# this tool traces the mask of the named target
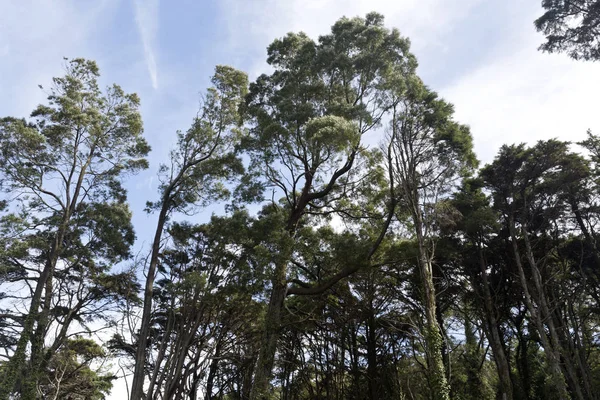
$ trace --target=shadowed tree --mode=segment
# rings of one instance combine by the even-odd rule
[[[513,259],[516,267],[524,301],[532,323],[536,330],[548,364],[548,373],[552,375],[551,385],[557,398],[567,399],[572,396],[577,399],[594,398],[587,361],[578,356],[579,351],[573,343],[573,337],[579,335],[579,328],[570,322],[568,312],[562,311],[561,302],[574,303],[571,278],[558,238],[573,230],[573,226],[565,221],[572,219],[569,192],[575,187],[585,186],[581,173],[583,169],[574,167],[584,160],[568,151],[569,143],[555,140],[539,141],[532,149],[521,146],[503,146],[497,158],[480,173],[486,185],[491,190],[495,208],[501,213],[504,224],[509,233]]]
[[[540,50],[551,52],[563,52],[576,60],[596,61],[600,59],[600,1],[596,0],[542,0],[542,6],[546,12],[534,22],[536,29],[544,34],[547,41],[540,46]]]
[[[478,180],[467,180],[460,191],[453,196],[453,205],[462,215],[456,226],[458,241],[462,242],[459,247],[464,256],[465,274],[471,282],[471,287],[477,299],[483,299],[481,306],[475,308],[482,317],[482,323],[485,333],[490,345],[498,373],[500,392],[502,400],[513,400],[513,386],[511,378],[510,360],[506,350],[500,320],[498,289],[494,287],[492,275],[499,266],[494,266],[494,260],[501,259],[501,250],[494,238],[500,227],[497,214],[490,206],[488,197],[481,191],[482,182]]]
[[[47,375],[42,379],[40,387],[41,397],[49,399],[90,400],[104,400],[112,387],[112,381],[117,378],[109,373],[104,363],[106,356],[105,350],[92,340],[80,338],[74,338],[68,340],[52,357],[49,362]],[[93,364],[100,362],[99,368]]]

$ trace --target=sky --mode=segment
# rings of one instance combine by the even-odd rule
[[[537,48],[544,38],[534,30],[533,22],[541,13],[540,1],[506,0],[211,0],[98,0],[94,1],[40,0],[0,0],[0,116],[26,117],[46,97],[37,85],[50,85],[52,77],[63,75],[64,57],[82,57],[95,60],[100,67],[103,85],[118,83],[128,92],[136,92],[141,98],[145,135],[153,149],[150,158],[150,168],[127,181],[139,248],[151,242],[156,216],[143,214],[144,203],[157,197],[156,171],[175,141],[175,133],[188,127],[197,111],[200,95],[206,88],[215,65],[226,64],[247,72],[252,80],[266,70],[266,48],[271,41],[291,31],[303,31],[315,38],[326,32],[340,16],[362,16],[371,11],[378,11],[386,17],[386,26],[397,28],[411,40],[413,52],[419,60],[418,72],[426,84],[456,106],[456,120],[470,126],[478,156],[483,163],[490,162],[501,145],[553,138],[576,141],[583,138],[587,129],[600,131],[597,95],[600,91],[600,64],[576,62],[563,55],[552,55],[538,52]],[[111,398],[124,398],[123,386],[120,382]]]

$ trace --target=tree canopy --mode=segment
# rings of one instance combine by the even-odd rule
[[[218,64],[187,131],[175,131],[169,158],[157,167],[157,195],[141,210],[131,209],[124,181],[149,166],[138,97],[115,85],[100,89],[97,63],[79,58],[65,61],[65,75],[54,79],[46,102],[34,109],[29,118],[0,117],[0,399],[107,399],[115,381],[127,382],[129,399],[220,399],[225,400],[392,399],[447,400],[596,399],[600,397],[600,207],[600,138],[591,131],[579,144],[551,138],[533,143],[505,143],[492,161],[480,167],[470,127],[456,117],[451,99],[444,99],[419,76],[409,40],[396,29],[386,27],[382,14],[370,13],[363,17],[339,18],[328,33],[315,39],[301,32],[275,39],[266,51],[270,70],[250,81],[246,72]],[[542,50],[567,52],[573,59],[597,59],[596,2],[584,1],[544,1],[545,13],[535,24],[548,38]],[[154,220],[150,245],[138,250],[132,213],[146,211]],[[205,207],[219,208],[208,218],[199,218]]]
[[[594,0],[542,0],[544,14],[534,21],[536,29],[545,35],[546,41],[540,46],[541,50],[549,52],[565,52],[572,58],[576,60],[596,61],[600,59],[600,1]]]

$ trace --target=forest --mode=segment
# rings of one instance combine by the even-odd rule
[[[417,60],[399,29],[387,27],[381,14],[371,12],[364,17],[340,18],[327,34],[314,39],[303,33],[290,33],[273,41],[266,52],[270,69],[251,82],[244,71],[218,64],[187,131],[178,131],[168,158],[157,169],[158,190],[143,210],[131,209],[124,183],[150,166],[138,96],[117,86],[100,87],[100,70],[95,61],[79,58],[65,59],[65,74],[44,85],[47,101],[33,110],[29,118],[0,117],[0,399],[108,399],[115,381],[126,380],[129,399],[182,399],[263,400],[344,399],[469,400],[600,399],[600,137],[588,130],[586,139],[575,143],[551,138],[533,143],[506,143],[486,166],[478,161],[469,125],[456,120],[451,99],[443,99],[417,75]],[[544,14],[531,26],[547,38],[539,51],[564,53],[581,63],[600,59],[600,0],[543,0]],[[149,212],[154,222],[151,245],[139,250],[131,214]],[[198,216],[210,206],[219,209],[199,224]]]

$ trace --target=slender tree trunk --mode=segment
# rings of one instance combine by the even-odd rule
[[[519,377],[521,390],[523,398],[528,400],[530,399],[531,379],[528,357],[528,350],[529,340],[523,333],[523,327],[524,319],[521,324],[516,328],[518,343],[516,349],[516,362],[517,372]]]
[[[513,400],[513,388],[511,379],[509,362],[505,352],[502,337],[500,333],[494,305],[489,284],[489,281],[482,249],[478,245],[479,262],[482,281],[484,304],[484,308],[486,316],[488,338],[494,356],[494,360],[496,365],[499,378],[502,400]]]
[[[161,240],[169,209],[169,201],[167,200],[170,192],[166,191],[159,216],[152,247],[151,257],[147,275],[144,293],[144,300],[141,323],[135,359],[135,365],[131,393],[131,400],[140,400],[144,398],[143,388],[145,377],[146,351],[150,326],[153,288],[154,281],[159,258]]]
[[[585,355],[586,351],[586,347],[582,339],[581,330],[581,326],[575,314],[573,303],[569,300],[566,313],[572,322],[572,327],[574,334],[573,346],[575,359],[581,373],[583,382],[587,397],[591,399],[597,399],[598,395],[594,394],[592,388],[592,382],[590,366]]]
[[[39,312],[44,292],[53,286],[47,284],[52,279],[65,236],[70,215],[68,208],[64,214],[62,222],[56,234],[43,269],[35,288],[23,329],[19,338],[15,352],[8,362],[8,366],[0,388],[0,399],[6,398],[15,388],[16,383],[23,379],[21,393],[22,398],[35,398],[37,391],[38,374],[41,361],[41,355],[44,343],[44,336],[46,329],[49,312]],[[31,364],[27,369],[26,350],[31,339]],[[49,294],[44,295],[46,303]],[[36,321],[37,326],[34,332]]]
[[[253,354],[253,356],[244,361],[242,382],[241,389],[241,400],[249,400],[250,398],[252,387],[252,378],[254,374],[254,371],[256,363],[256,359]]]
[[[428,255],[425,246],[425,239],[423,233],[423,225],[421,217],[417,209],[414,216],[417,237],[419,257],[419,266],[424,294],[425,312],[426,322],[424,335],[425,339],[429,386],[434,400],[450,400],[450,388],[446,376],[442,354],[443,340],[438,322],[436,316],[436,298],[433,277],[431,259]]]
[[[484,393],[482,389],[481,369],[482,361],[481,363],[482,354],[481,354],[475,333],[475,330],[471,321],[467,316],[464,321],[465,339],[465,346],[466,350],[464,354],[463,354],[467,380],[464,388],[465,392],[466,398],[474,399],[478,400],[484,398]]]
[[[169,342],[168,338],[170,337],[172,330],[174,322],[174,317],[173,312],[174,306],[174,302],[172,299],[171,304],[172,311],[170,310],[164,334],[165,339],[161,345],[158,352],[155,363],[155,367],[150,380],[149,385],[147,396],[148,399],[152,399],[157,397],[155,393],[154,394],[154,389],[156,386],[160,387],[160,383],[159,374],[161,365],[163,360],[164,360]],[[161,390],[158,388],[157,392]]]
[[[452,374],[451,365],[450,352],[448,351],[447,340],[447,333],[444,327],[444,320],[442,310],[438,303],[436,298],[436,317],[437,323],[440,329],[440,333],[442,340],[441,354],[444,365],[444,368],[446,372],[446,378],[449,383],[451,380],[451,372]],[[452,391],[450,394],[452,398]],[[449,388],[452,390],[452,387]]]
[[[370,312],[367,323],[367,371],[370,400],[379,400],[378,389],[379,380],[377,374],[377,364],[376,341],[375,319],[373,310],[371,305]]]
[[[208,400],[212,400],[213,398],[212,391],[213,393],[214,381],[217,373],[221,350],[222,344],[222,334],[220,334],[216,345],[214,355],[210,365],[207,379],[206,390],[206,394],[205,398]]]
[[[572,304],[566,304],[564,313],[557,309],[553,314],[556,319],[555,325],[559,326],[563,329],[557,329],[558,336],[564,350],[563,355],[567,357],[571,355],[569,364],[565,363],[565,368],[570,369],[569,376],[577,380],[572,383],[572,385],[576,391],[574,384],[580,386],[580,390],[585,399],[595,399],[590,386],[587,364],[586,360],[580,357],[580,344],[575,341],[571,335],[578,336],[578,329],[576,324],[569,324],[569,313],[566,309],[572,306]],[[566,303],[570,303],[569,299]]]
[[[350,325],[351,332],[350,343],[350,347],[349,351],[351,363],[351,374],[352,378],[351,391],[351,398],[355,400],[360,392],[360,385],[359,352],[358,337],[357,330],[358,328],[353,321]]]
[[[565,352],[561,343],[558,331],[561,327],[555,323],[555,313],[551,312],[547,295],[547,291],[542,280],[541,274],[534,256],[526,227],[523,224],[522,229],[526,252],[526,257],[529,263],[538,299],[538,305],[541,311],[541,316],[546,322],[550,336],[549,338],[553,350],[557,353],[556,356],[560,361],[562,354],[563,365],[568,379],[572,382],[575,393],[579,400],[584,399],[579,381],[573,367],[570,355]]]
[[[571,399],[566,388],[565,378],[560,367],[560,354],[552,346],[550,340],[546,334],[544,324],[538,308],[534,306],[532,298],[522,262],[520,252],[518,248],[517,237],[513,213],[509,214],[509,230],[513,251],[521,285],[523,290],[525,303],[538,332],[541,341],[544,348],[552,379],[551,381],[556,391],[558,398],[562,400],[566,400]]]
[[[343,327],[340,340],[339,353],[338,363],[337,368],[337,400],[345,398],[345,383],[344,385],[346,374],[345,362],[346,352],[347,328]]]
[[[269,387],[281,326],[283,308],[287,287],[286,275],[287,269],[287,259],[276,266],[272,283],[273,287],[266,316],[265,327],[262,338],[260,351],[255,369],[254,383],[251,391],[250,400],[263,400],[269,398]]]
[[[165,398],[169,399],[176,393],[181,390],[181,385],[184,384],[186,377],[183,373],[190,369],[184,365],[191,345],[197,334],[197,331],[201,322],[202,313],[199,313],[193,323],[186,328],[183,328],[178,337],[175,348],[175,353],[171,355],[170,361],[171,363],[171,371],[167,374],[167,378],[165,381]],[[197,358],[205,341],[201,340],[197,344],[198,349],[196,355]],[[221,336],[219,336],[216,341],[221,342]],[[206,327],[200,336],[204,336]]]

